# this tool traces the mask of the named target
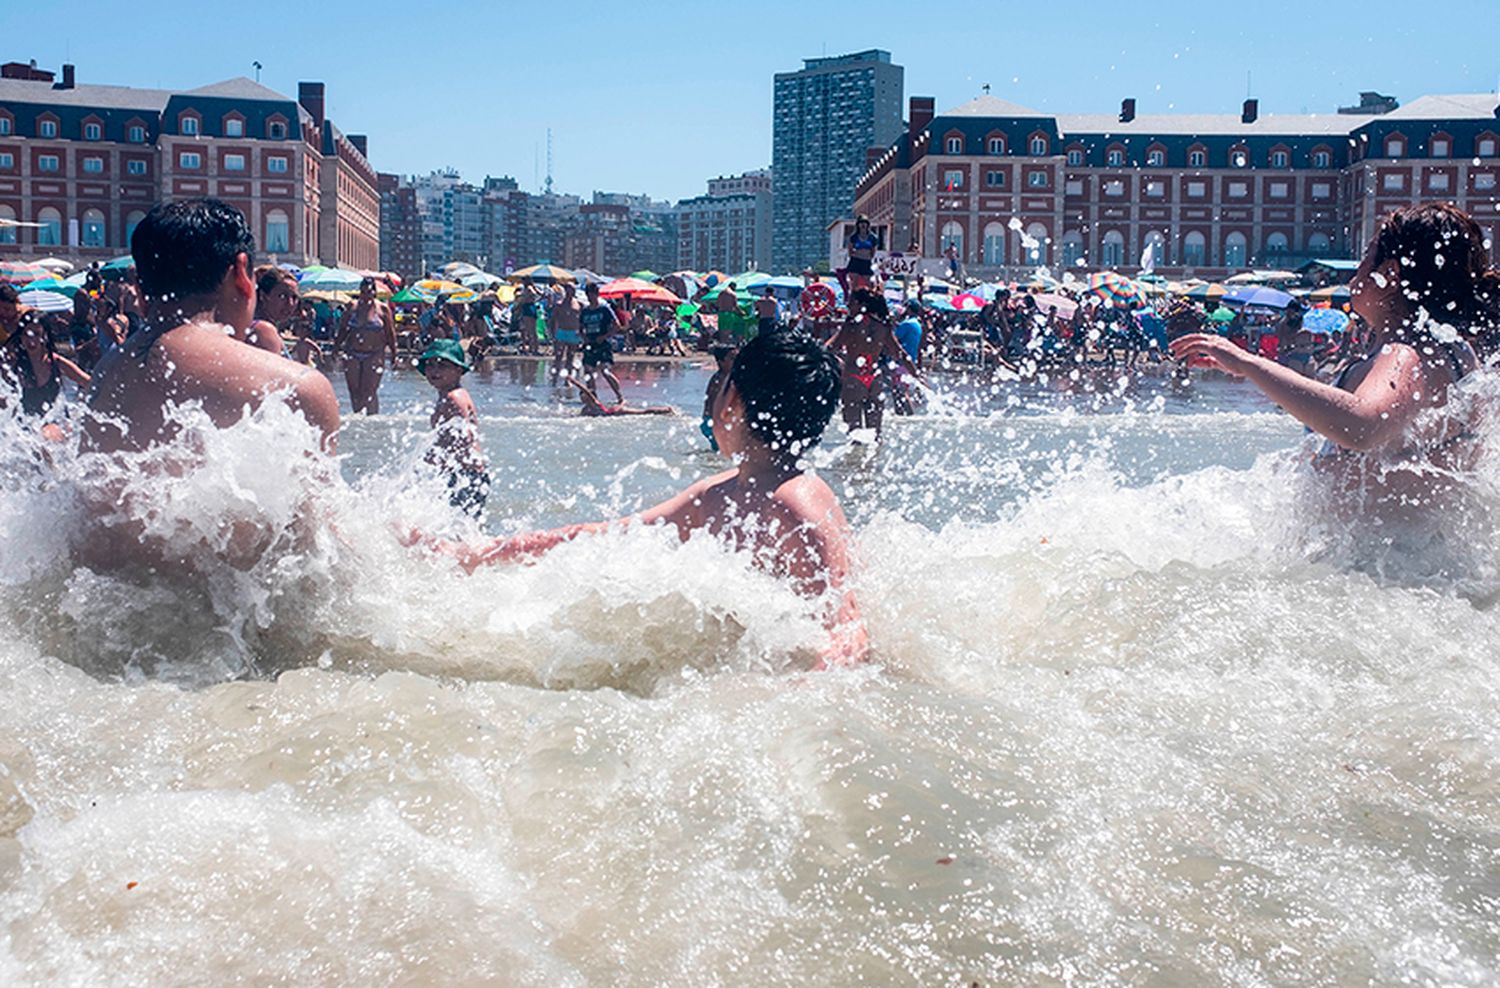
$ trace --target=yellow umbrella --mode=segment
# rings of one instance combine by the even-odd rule
[[[477,300],[480,294],[455,282],[432,279],[425,279],[415,283],[412,287],[414,291],[432,297],[432,301],[456,304],[470,303]]]

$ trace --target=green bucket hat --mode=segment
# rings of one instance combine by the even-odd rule
[[[439,339],[431,343],[420,356],[417,362],[418,369],[424,371],[428,362],[434,360],[444,360],[458,367],[464,371],[468,371],[472,369],[465,359],[465,354],[459,342],[451,339]]]

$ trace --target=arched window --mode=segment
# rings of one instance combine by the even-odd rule
[[[1205,149],[1201,148],[1194,148],[1189,151],[1188,157],[1189,167],[1205,167],[1207,163],[1207,153]]]
[[[1245,235],[1239,232],[1231,232],[1224,239],[1224,267],[1243,267],[1246,262],[1246,253],[1247,243]]]
[[[145,217],[145,213],[138,210],[130,212],[126,219],[124,231],[124,246],[129,248],[134,231],[136,227]]]
[[[1205,262],[1206,248],[1206,239],[1203,233],[1197,231],[1193,231],[1186,234],[1183,239],[1182,254],[1183,265],[1191,267],[1203,266]]]
[[[36,221],[42,225],[37,230],[37,238],[36,243],[41,246],[61,246],[61,214],[57,209],[50,207],[45,207],[38,212]]]
[[[1082,235],[1076,231],[1068,231],[1063,236],[1061,243],[1061,262],[1064,267],[1079,266],[1084,258],[1084,248]]]
[[[1112,230],[1105,233],[1101,247],[1101,264],[1106,267],[1113,268],[1123,264],[1125,243],[1123,234],[1118,231]]]
[[[1166,159],[1166,155],[1165,150],[1158,148],[1153,148],[1147,151],[1147,165],[1153,167],[1161,167],[1165,165]]]
[[[1328,252],[1331,245],[1330,239],[1326,234],[1320,233],[1313,233],[1308,237],[1307,244],[1307,248],[1310,253],[1316,256],[1320,256]]]
[[[999,223],[988,223],[984,229],[983,252],[984,264],[991,266],[999,266],[1005,264],[1005,226]]]
[[[950,136],[945,139],[945,152],[949,155],[961,155],[963,152],[963,141],[962,137],[956,136]]]
[[[0,223],[0,244],[17,244],[17,227],[4,223]],[[14,209],[7,205],[0,205],[0,220],[9,221],[16,221],[16,216]]]
[[[939,245],[946,254],[949,247],[955,247],[959,252],[960,259],[963,255],[963,226],[953,222],[949,222],[942,224],[942,231],[939,235]]]
[[[1046,137],[1039,135],[1031,137],[1029,144],[1029,148],[1031,156],[1045,156],[1048,152],[1048,143]]]
[[[273,209],[266,214],[266,231],[264,251],[281,253],[290,251],[289,242],[289,222],[286,213],[278,209]]]
[[[1025,252],[1025,263],[1031,266],[1040,266],[1046,263],[1047,255],[1046,249],[1049,238],[1046,228],[1041,223],[1032,223],[1026,229],[1026,241],[1022,245]]]
[[[1273,232],[1267,236],[1265,244],[1265,251],[1268,256],[1278,256],[1287,253],[1289,249],[1289,241],[1285,234],[1278,232]]]
[[[97,209],[86,209],[83,215],[82,226],[82,245],[86,247],[102,247],[106,245],[105,228],[105,218],[103,212]]]
[[[1166,238],[1164,234],[1153,230],[1147,234],[1144,240],[1142,258],[1149,248],[1153,267],[1169,263],[1166,248]]]

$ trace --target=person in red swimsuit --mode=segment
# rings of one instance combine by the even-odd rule
[[[883,420],[884,401],[881,386],[884,365],[888,361],[897,361],[916,381],[922,379],[919,369],[894,336],[886,301],[882,296],[861,288],[850,294],[848,319],[826,345],[843,360],[842,407],[844,420],[850,431],[873,430],[873,438],[878,442]],[[854,441],[864,441],[864,436],[856,436]]]

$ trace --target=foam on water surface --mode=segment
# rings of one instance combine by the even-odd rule
[[[1488,984],[1500,951],[1500,739],[1491,464],[1469,479],[1479,508],[1438,529],[1351,526],[1323,511],[1287,421],[1255,409],[1165,408],[1146,400],[1131,409],[982,410],[896,422],[879,452],[853,451],[837,438],[816,456],[858,527],[861,599],[878,659],[868,669],[808,672],[820,629],[803,602],[714,543],[641,530],[571,543],[537,564],[468,576],[396,543],[400,524],[475,535],[417,475],[422,421],[407,412],[348,425],[343,483],[320,484],[283,409],[201,440],[208,462],[148,502],[155,533],[180,549],[209,544],[222,559],[187,576],[78,564],[71,525],[102,467],[64,448],[42,469],[28,441],[7,433],[0,624],[0,977],[8,984],[196,983],[839,984]],[[712,469],[690,420],[586,424],[550,413],[487,420],[484,438],[499,482],[486,527],[497,532],[628,511]],[[232,518],[255,518],[258,537],[237,543]]]

